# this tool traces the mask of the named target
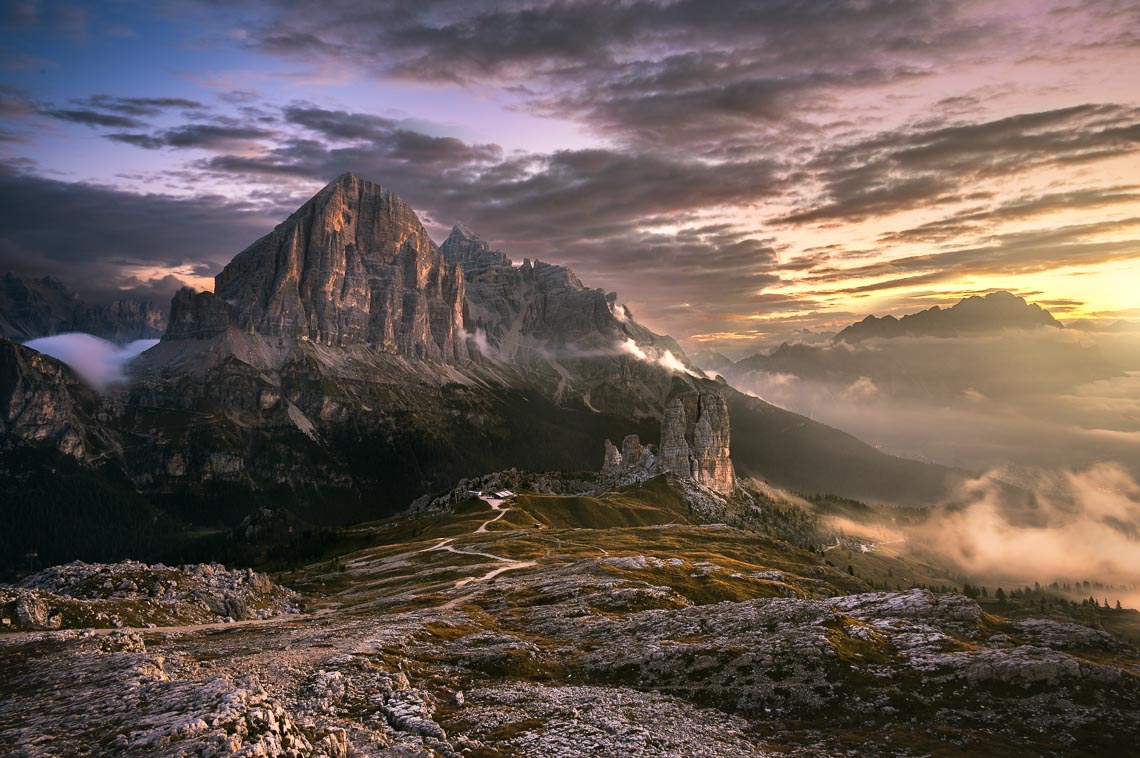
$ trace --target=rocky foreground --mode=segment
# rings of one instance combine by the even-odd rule
[[[296,592],[276,585],[265,575],[249,570],[229,570],[217,563],[175,567],[128,561],[114,564],[91,564],[79,562],[49,568],[26,578],[16,587],[0,587],[0,623],[5,629],[25,631],[95,627],[147,627],[189,625],[261,619],[299,611],[300,600]]]
[[[1124,755],[1140,736],[1140,657],[1133,648],[1102,631],[1052,619],[1010,621],[988,615],[966,597],[925,591],[868,592],[860,580],[821,562],[815,555],[748,531],[700,522],[652,482],[596,498],[527,494],[457,503],[449,513],[396,518],[357,529],[350,536],[370,546],[281,578],[301,591],[306,611],[206,626],[16,632],[0,636],[0,740],[13,755],[512,755],[535,756],[948,755]],[[72,567],[39,574],[33,591],[68,597],[89,592],[102,567]],[[246,589],[250,574],[209,568]],[[129,593],[118,572],[100,592]]]

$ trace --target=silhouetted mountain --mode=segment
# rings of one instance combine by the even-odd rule
[[[129,299],[120,299],[104,305],[87,304],[74,292],[52,277],[33,278],[5,272],[0,278],[0,336],[19,342],[65,332],[84,332],[118,343],[161,337],[166,327],[165,315],[152,302]]]
[[[1031,329],[1041,327],[1063,328],[1061,324],[1047,311],[1008,292],[1000,291],[981,296],[968,297],[947,309],[936,306],[917,313],[905,315],[900,319],[889,315],[880,318],[872,315],[844,329],[835,336],[834,341],[853,343],[868,339],[908,336],[953,336],[1016,329]]]

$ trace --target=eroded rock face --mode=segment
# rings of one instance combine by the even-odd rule
[[[620,451],[615,447],[611,441],[607,439],[605,442],[605,449],[603,463],[603,471],[609,472],[614,471],[619,471],[622,467],[623,457]]]
[[[57,360],[36,351],[0,338],[0,434],[32,444],[49,444],[64,455],[80,460],[87,459],[92,441],[88,424],[87,406],[94,406],[96,401],[72,370]]]
[[[660,461],[664,469],[681,477],[690,478],[718,492],[727,493],[735,488],[735,477],[730,455],[730,439],[728,407],[724,397],[719,394],[693,391],[676,395],[667,403],[663,420],[660,450]]]
[[[609,439],[605,440],[605,455],[603,465],[603,473],[621,475],[621,479],[627,481],[640,481],[665,472],[651,446],[642,444],[638,434],[630,434],[623,439],[620,451]]]
[[[460,269],[443,258],[412,209],[399,197],[376,184],[347,173],[331,183],[274,230],[234,258],[216,278],[215,294],[234,308],[236,324],[243,330],[340,346],[364,343],[409,357],[454,361],[468,357],[463,327],[464,282]]]
[[[190,288],[183,286],[175,295],[172,301],[170,326],[165,336],[166,339],[207,339],[222,333],[235,323],[236,314],[228,304],[210,292],[196,292]]]
[[[488,243],[481,239],[478,235],[462,224],[456,224],[445,242],[440,246],[440,250],[448,261],[462,267],[465,273],[470,276],[478,275],[485,270],[494,266],[511,265],[510,259],[500,250],[491,250]]]

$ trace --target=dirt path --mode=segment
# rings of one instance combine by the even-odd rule
[[[486,533],[488,525],[497,521],[503,517],[512,508],[503,508],[502,504],[505,500],[494,498],[488,498],[480,496],[480,498],[489,504],[493,510],[498,512],[494,517],[483,523],[475,530],[475,533]]]
[[[455,548],[452,544],[456,538],[441,539],[436,545],[416,552],[448,551],[456,554],[477,556],[505,563],[481,576],[464,578],[456,581],[456,588],[473,583],[487,581],[507,571],[530,567],[536,565],[536,561],[520,561],[489,553]],[[497,513],[494,517],[484,522],[471,533],[474,534],[487,533],[487,526],[497,521],[512,508],[504,508],[502,504],[506,500],[479,496]],[[455,598],[451,604],[460,600]]]

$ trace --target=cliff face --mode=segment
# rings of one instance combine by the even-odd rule
[[[235,323],[241,330],[338,346],[365,344],[408,357],[450,361],[467,359],[463,314],[464,282],[459,267],[447,261],[431,241],[413,210],[399,197],[376,184],[346,173],[321,191],[273,231],[236,256],[216,278],[215,294],[233,308]]]
[[[7,437],[9,444],[18,440],[31,445],[49,445],[62,454],[80,461],[86,460],[92,452],[90,413],[97,405],[97,401],[72,370],[57,360],[31,349],[0,338],[0,439]]]
[[[729,494],[735,487],[735,476],[730,454],[730,432],[728,407],[724,396],[715,393],[692,391],[675,395],[666,405],[662,426],[659,458],[662,466],[678,476],[691,478],[715,491]]]
[[[441,248],[446,257],[460,265],[466,277],[466,325],[483,356],[493,362],[508,365],[561,404],[578,401],[590,409],[642,418],[659,418],[670,388],[672,373],[656,362],[666,349],[685,362],[684,353],[672,339],[658,335],[637,323],[611,292],[585,286],[570,268],[527,259],[517,268],[501,251],[495,250],[464,226],[456,226]]]
[[[70,326],[70,330],[90,333],[116,343],[124,344],[136,340],[161,338],[167,327],[166,315],[153,302],[128,299],[119,299],[105,305],[85,305],[77,311]]]
[[[170,324],[164,339],[169,340],[196,339],[207,339],[225,332],[230,326],[234,325],[236,317],[232,307],[211,292],[197,292],[185,286],[177,292],[172,300]]]

